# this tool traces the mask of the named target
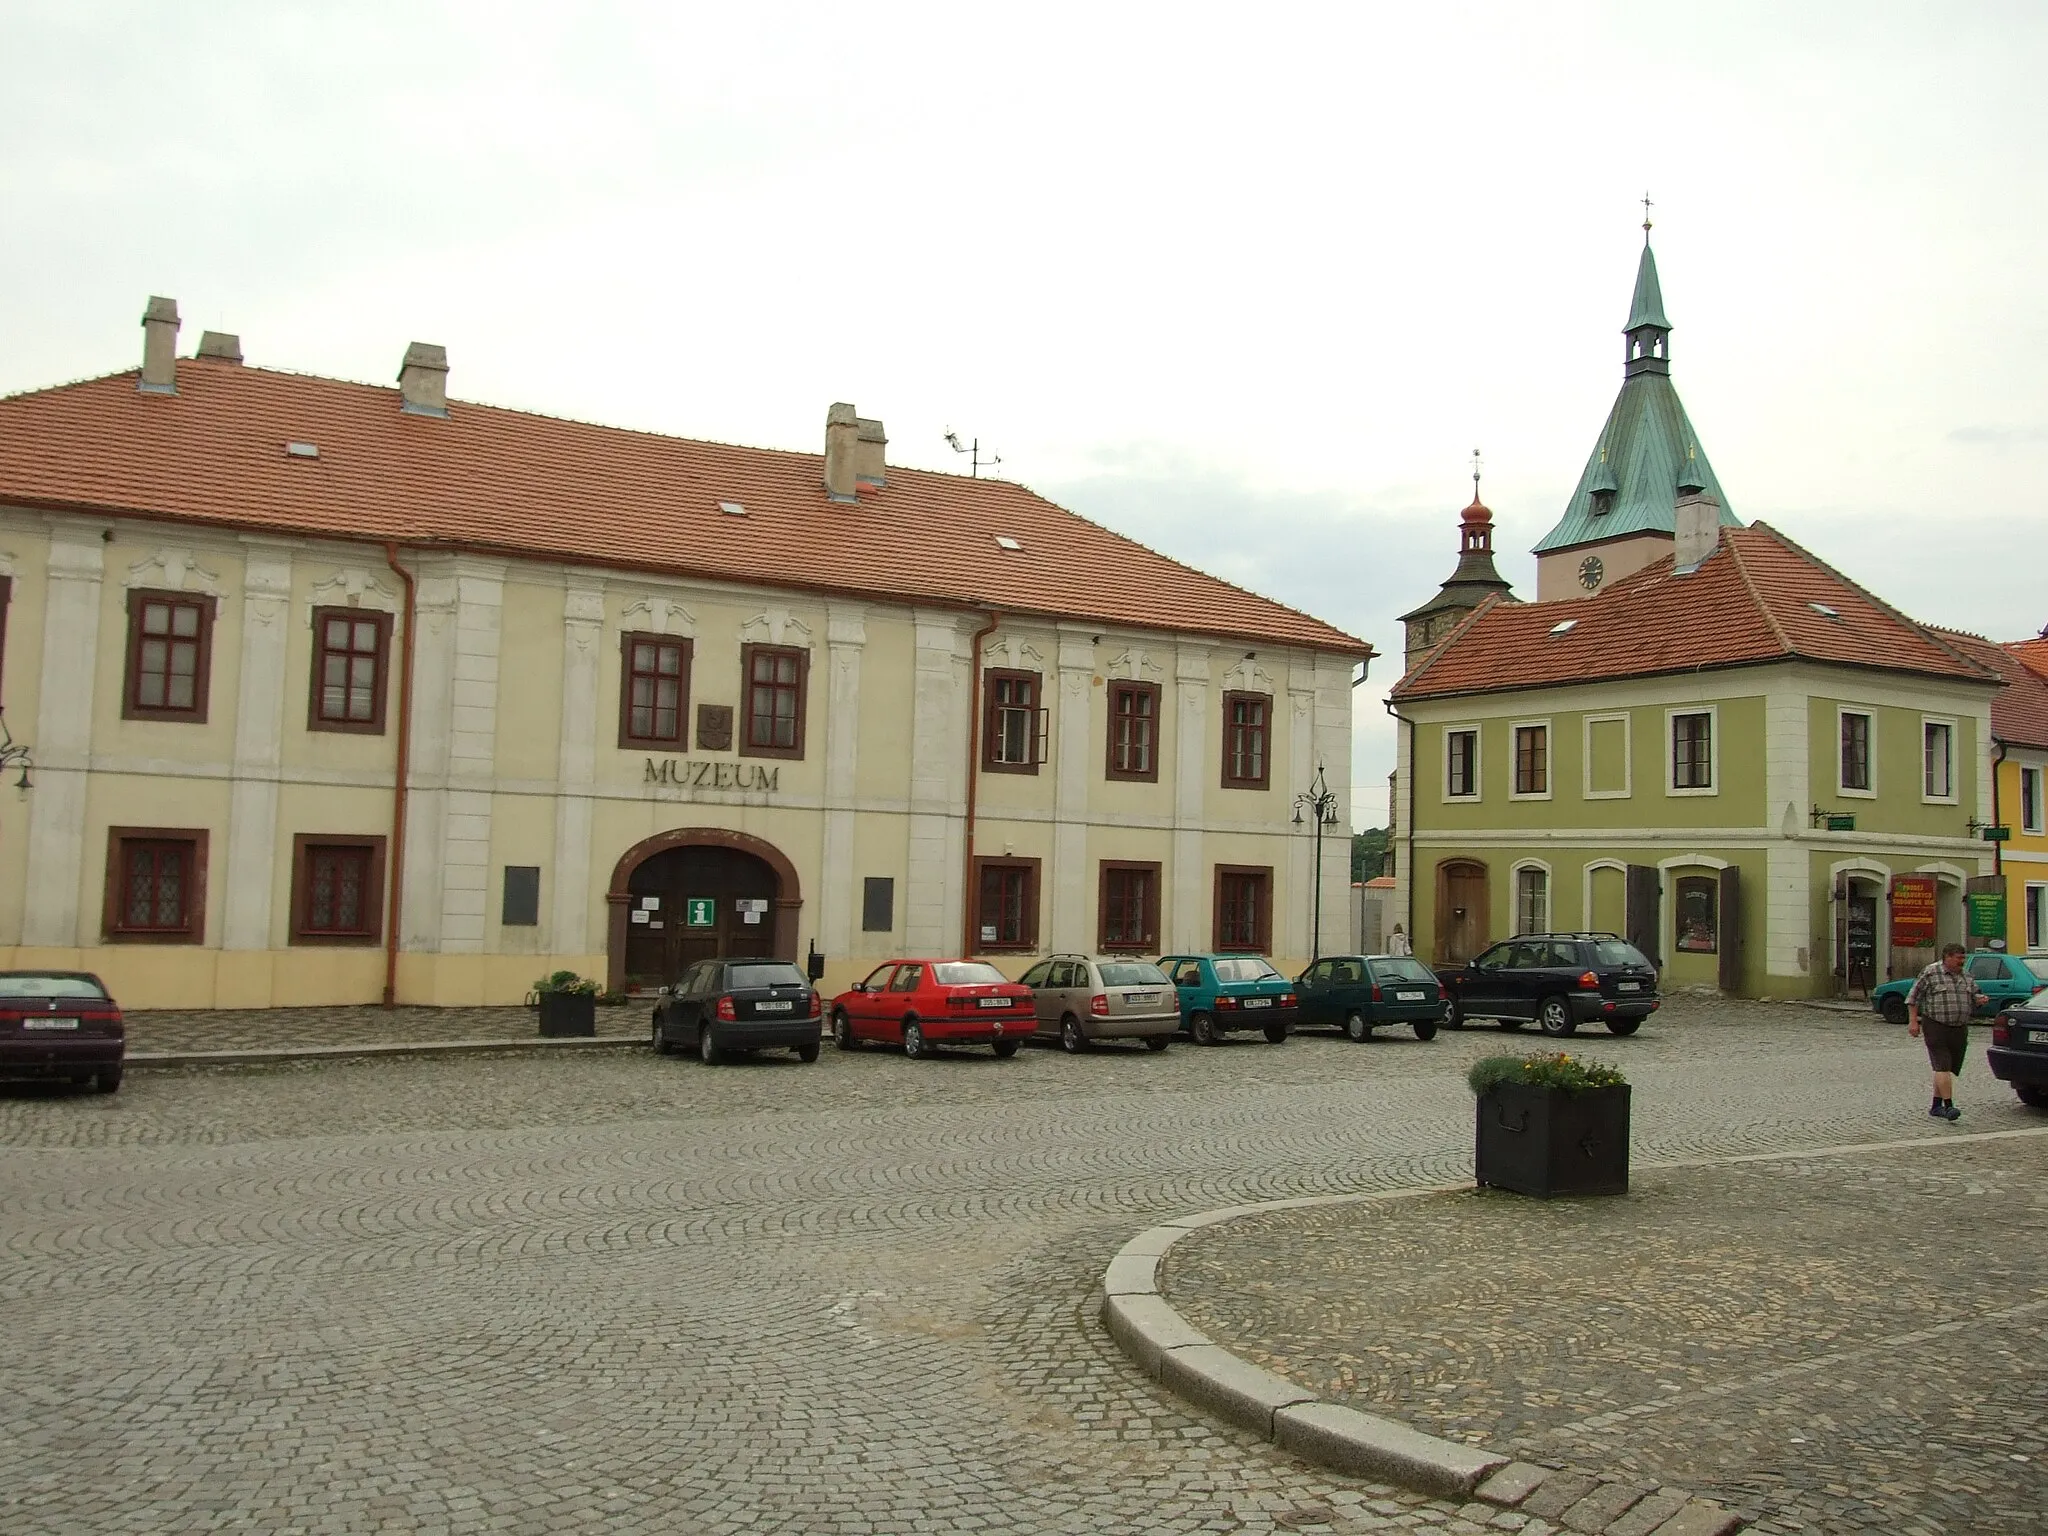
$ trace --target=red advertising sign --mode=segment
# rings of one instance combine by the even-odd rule
[[[1893,876],[1890,888],[1891,945],[1898,948],[1926,948],[1935,945],[1937,934],[1937,881],[1934,875],[1905,874]]]

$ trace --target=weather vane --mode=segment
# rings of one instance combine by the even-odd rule
[[[958,434],[949,429],[944,433],[944,437],[955,453],[968,453],[970,457],[970,467],[971,477],[977,477],[980,467],[989,467],[993,469],[1000,465],[1002,461],[999,454],[992,453],[988,460],[980,460],[978,437],[972,439],[970,445],[964,447],[959,440]]]
[[[1479,500],[1482,461],[1480,449],[1476,447],[1472,452],[1472,462],[1473,466],[1472,475],[1475,491],[1475,502]]]

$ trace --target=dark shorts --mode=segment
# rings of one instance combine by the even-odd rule
[[[1968,1026],[1937,1023],[1922,1019],[1923,1038],[1932,1071],[1958,1073],[1962,1068],[1968,1044]]]

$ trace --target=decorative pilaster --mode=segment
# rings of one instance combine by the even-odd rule
[[[452,700],[455,666],[456,581],[451,575],[422,573],[416,582],[414,672],[403,911],[402,948],[431,954],[440,948],[442,929],[442,859],[444,850]]]
[[[827,955],[840,960],[852,953],[854,944],[854,841],[863,649],[866,641],[865,609],[859,604],[830,604],[827,611],[827,699],[825,725],[825,810],[820,890],[818,900],[820,946]]]
[[[1210,660],[1207,648],[1183,641],[1176,658],[1176,739],[1173,817],[1174,822],[1171,910],[1162,919],[1172,949],[1184,952],[1208,950],[1213,939],[1209,921],[1212,903],[1211,880],[1204,863],[1203,830],[1208,787],[1220,777],[1220,746],[1212,750],[1207,738],[1210,713]]]
[[[1095,935],[1089,930],[1088,817],[1090,784],[1091,698],[1095,648],[1090,634],[1062,630],[1059,639],[1055,738],[1057,742],[1052,860],[1048,915],[1053,948],[1066,952],[1092,952]]]
[[[504,569],[501,565],[465,561],[457,567],[453,642],[452,715],[448,759],[448,789],[444,829],[441,916],[442,952],[481,953],[486,931],[490,865],[497,694],[499,675]]]
[[[966,893],[962,890],[965,753],[969,739],[965,705],[969,695],[966,668],[976,663],[964,650],[965,639],[956,616],[918,613],[915,620],[916,641],[912,709],[912,767],[903,943],[911,953],[951,953],[958,947]]]
[[[222,948],[229,950],[265,950],[271,947],[272,896],[276,863],[280,765],[291,607],[292,555],[289,547],[251,546],[245,556],[240,668],[233,769],[230,791]]]
[[[92,934],[81,929],[80,894],[84,884],[85,822],[103,569],[103,545],[99,528],[58,523],[52,530],[48,559],[41,675],[38,692],[35,789],[29,804],[26,888],[33,896],[25,906],[21,942],[27,946],[67,948],[92,942]]]
[[[590,865],[599,672],[604,625],[604,594],[601,586],[570,585],[565,597],[558,786],[553,864],[546,876],[553,894],[548,949],[560,956],[592,953],[590,925],[594,887]]]

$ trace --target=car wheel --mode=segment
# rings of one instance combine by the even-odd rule
[[[1206,1012],[1196,1012],[1189,1020],[1189,1032],[1196,1045],[1213,1046],[1219,1043],[1220,1035],[1212,1015]]]
[[[120,1066],[101,1068],[93,1077],[92,1082],[95,1091],[102,1094],[111,1094],[118,1090],[122,1082],[123,1070]]]
[[[707,1024],[700,1027],[698,1042],[698,1053],[700,1061],[707,1066],[717,1065],[723,1058],[711,1027]]]
[[[856,1043],[851,1027],[849,1015],[842,1009],[834,1011],[831,1022],[832,1035],[836,1047],[841,1050],[850,1051],[855,1048]]]
[[[1434,1039],[1438,1031],[1438,1025],[1429,1021],[1416,1021],[1413,1025],[1413,1031],[1416,1038],[1422,1041],[1428,1041]]]
[[[1016,1040],[1007,1040],[995,1041],[992,1048],[997,1058],[1004,1059],[1009,1059],[1016,1056],[1021,1042]]]
[[[1442,1021],[1443,1028],[1461,1030],[1465,1027],[1465,1017],[1458,999],[1453,998],[1446,1001]]]
[[[1641,1021],[1634,1019],[1615,1019],[1607,1022],[1607,1028],[1612,1035],[1619,1036],[1630,1036],[1636,1033],[1640,1026]]]
[[[1882,1000],[1881,1009],[1882,1016],[1888,1024],[1903,1026],[1908,1022],[1909,1012],[1906,1000],[1898,994],[1889,994]]]
[[[813,1042],[795,1048],[795,1053],[800,1061],[806,1063],[814,1063],[819,1059],[820,1051],[820,1043]]]
[[[1352,1042],[1364,1042],[1371,1037],[1371,1026],[1360,1011],[1353,1010],[1346,1014],[1343,1024],[1344,1033]]]
[[[1284,1024],[1267,1024],[1263,1031],[1266,1040],[1270,1043],[1277,1044],[1283,1043],[1288,1039],[1290,1031],[1288,1026]]]
[[[1077,1018],[1072,1015],[1067,1015],[1061,1020],[1059,1037],[1062,1049],[1070,1054],[1080,1054],[1088,1050],[1090,1043]]]
[[[1554,994],[1543,1000],[1540,1008],[1539,1019],[1541,1030],[1547,1035],[1555,1037],[1566,1037],[1575,1033],[1576,1023],[1572,1016],[1569,1005],[1563,996]]]
[[[915,1019],[906,1019],[902,1026],[902,1037],[903,1049],[906,1057],[913,1059],[922,1059],[931,1055],[931,1049],[924,1035],[920,1024]]]
[[[651,1032],[651,1042],[653,1050],[659,1055],[668,1055],[673,1053],[673,1046],[664,1033],[658,1013],[653,1020]]]
[[[2018,1083],[2013,1086],[2017,1095],[2022,1103],[2030,1107],[2040,1109],[2048,1109],[2048,1085],[2025,1083]]]
[[[1144,1037],[1144,1044],[1147,1049],[1154,1052],[1162,1052],[1168,1049],[1172,1042],[1172,1037],[1159,1035]]]

